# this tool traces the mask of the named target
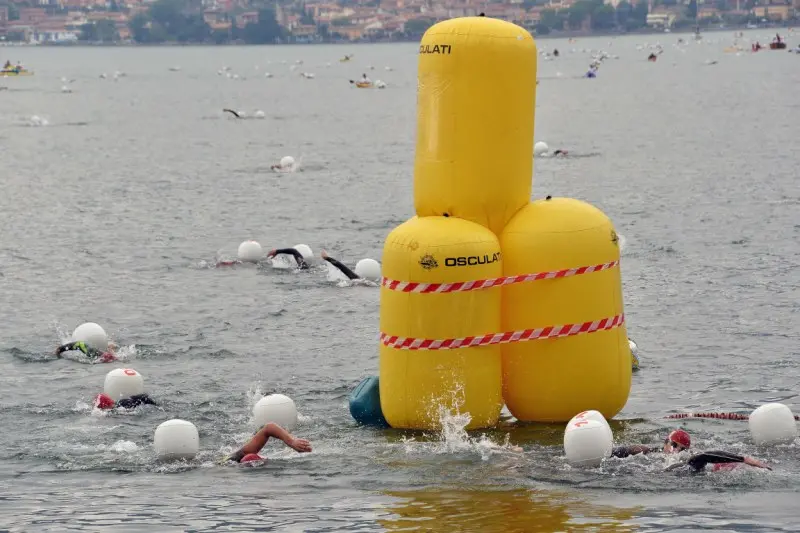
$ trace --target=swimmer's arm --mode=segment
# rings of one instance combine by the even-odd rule
[[[360,279],[360,277],[345,265],[335,259],[328,256],[324,256],[323,259],[333,265],[351,280]]]
[[[146,393],[142,393],[144,394],[134,395],[129,398],[123,399],[117,402],[117,406],[128,409],[135,408],[141,405],[150,405],[159,406],[155,401],[153,401]]]
[[[76,341],[59,346],[56,350],[55,354],[60,357],[63,352],[77,350],[87,354],[88,351],[84,343],[80,341]]]
[[[286,445],[299,452],[311,452],[311,445],[307,440],[295,438],[281,426],[270,422],[263,427],[252,437],[250,441],[237,451],[235,455],[242,456],[249,454],[257,454],[264,446],[271,437],[282,440]]]
[[[632,455],[645,454],[649,453],[653,451],[650,447],[641,445],[631,445],[629,446],[622,446],[613,448],[612,453],[612,457],[624,458],[628,457]]]
[[[295,259],[299,267],[303,268],[308,266],[305,261],[303,255],[297,250],[293,248],[287,248],[285,249],[280,249],[272,250],[268,255],[268,257],[273,257],[279,254],[285,254],[292,255]]]
[[[758,460],[748,457],[741,456],[722,451],[709,451],[694,456],[689,459],[688,465],[697,471],[704,469],[707,464],[744,463],[754,467],[771,469],[768,465]]]
[[[159,404],[152,399],[148,394],[144,393],[143,394],[137,395],[133,397],[140,401],[141,404],[151,405],[158,406]]]

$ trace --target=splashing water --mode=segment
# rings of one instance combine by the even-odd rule
[[[458,454],[479,454],[481,461],[488,461],[493,455],[509,453],[521,453],[522,449],[510,443],[510,435],[506,434],[502,442],[496,442],[485,434],[470,436],[466,429],[472,419],[470,413],[451,412],[445,405],[439,405],[439,418],[440,430],[435,435],[439,440],[424,442],[419,442],[413,437],[402,438],[401,445],[408,455],[424,453],[443,454],[451,455]]]
[[[492,440],[486,433],[471,437],[466,428],[472,420],[471,413],[461,411],[465,401],[463,385],[457,382],[453,388],[444,397],[432,398],[430,404],[429,417],[437,422],[438,432],[434,435],[438,440],[425,442],[418,442],[412,437],[403,439],[401,443],[406,453],[411,454],[421,452],[441,454],[478,453],[482,461],[488,461],[493,454],[510,452],[519,453],[522,449],[510,444],[510,437],[507,433],[502,443]]]
[[[461,451],[469,451],[472,447],[474,443],[467,433],[466,428],[472,419],[470,413],[452,413],[443,405],[439,405],[439,418],[441,426],[440,435],[444,453],[451,453]]]
[[[338,269],[326,261],[325,260],[326,271],[326,275],[327,281],[336,283],[341,287],[347,286],[350,280]]]
[[[302,166],[302,156],[296,159],[295,161],[288,165],[280,167],[273,168],[274,171],[280,173],[294,173],[300,170]]]
[[[356,279],[352,280],[348,279],[342,280],[341,279],[336,282],[337,287],[341,288],[354,287],[370,287],[377,288],[381,286],[373,281],[365,279]],[[329,280],[330,281],[336,281],[334,280]]]
[[[37,115],[32,115],[27,121],[27,125],[33,127],[43,127],[49,125],[48,119],[41,117]]]
[[[250,386],[245,395],[246,399],[246,406],[248,411],[252,412],[252,410],[255,405],[260,399],[266,395],[260,383],[255,384]]]
[[[326,278],[328,282],[335,283],[340,288],[354,287],[358,286],[371,287],[379,287],[380,285],[373,281],[365,279],[354,279],[352,280],[348,278],[338,269],[329,263],[325,261],[324,264],[326,268]]]
[[[289,256],[281,255],[277,255],[271,259],[271,264],[272,268],[276,269],[285,270],[297,268],[297,264],[294,258]]]
[[[115,356],[118,361],[128,361],[134,357],[137,352],[135,343],[131,345],[117,347],[119,348],[116,351]]]
[[[124,440],[120,440],[115,442],[111,445],[106,448],[107,450],[119,453],[131,453],[136,452],[139,448],[137,444],[131,441]]]

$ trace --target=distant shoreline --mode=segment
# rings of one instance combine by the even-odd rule
[[[362,40],[357,41],[303,42],[287,42],[274,45],[270,44],[247,44],[243,42],[229,42],[220,44],[188,42],[140,43],[131,42],[93,43],[83,41],[50,43],[21,43],[4,42],[0,43],[0,48],[5,47],[148,47],[219,47],[242,46],[298,46],[331,45],[347,46],[371,44],[385,44],[418,43],[420,39],[409,39],[405,40],[378,40],[374,41]],[[607,32],[555,31],[545,35],[534,35],[536,41],[601,37],[616,37],[662,35],[666,36],[679,35],[694,35],[694,30],[688,27],[667,32],[655,29],[647,29],[625,33],[611,31]],[[792,28],[787,25],[770,25],[761,25],[757,28],[751,28],[744,26],[709,27],[702,30],[700,34],[765,30],[786,30]]]

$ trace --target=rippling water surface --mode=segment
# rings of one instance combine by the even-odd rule
[[[361,378],[377,372],[378,288],[338,284],[323,266],[304,273],[268,268],[209,269],[218,257],[233,257],[239,242],[252,237],[268,248],[306,243],[352,264],[362,257],[379,258],[386,233],[413,214],[411,189],[415,123],[416,47],[413,43],[355,47],[0,49],[36,71],[35,77],[0,80],[0,144],[3,156],[3,193],[0,197],[0,384],[0,527],[16,531],[118,530],[135,531],[279,530],[506,531],[715,529],[747,531],[796,531],[800,468],[796,445],[760,449],[750,443],[746,423],[687,421],[698,449],[723,448],[764,458],[776,469],[685,477],[662,473],[664,460],[655,456],[608,462],[599,470],[572,470],[562,457],[560,426],[506,426],[466,435],[455,421],[439,435],[356,428],[347,411],[347,394]],[[662,37],[666,50],[654,65],[637,46],[662,36],[539,41],[540,49],[560,48],[560,59],[540,62],[536,137],[579,157],[536,160],[534,196],[567,195],[590,201],[608,213],[627,240],[622,265],[630,334],[643,350],[643,369],[635,375],[629,403],[613,425],[618,443],[658,442],[671,425],[663,416],[680,410],[747,410],[772,399],[797,408],[800,259],[800,187],[797,175],[799,57],[781,52],[725,54],[731,34],[707,35],[704,43],[675,48],[676,35]],[[91,411],[89,404],[111,366],[53,359],[52,350],[77,323],[90,320],[103,323],[164,408],[111,416]],[[259,394],[274,391],[293,396],[302,415],[297,434],[313,440],[314,453],[301,456],[271,443],[268,464],[258,468],[214,466],[214,460],[242,443],[254,429],[249,410]],[[158,464],[150,445],[155,426],[174,416],[194,421],[200,430],[202,454],[189,464]],[[592,48],[620,56],[605,62],[595,80],[582,79]],[[388,83],[387,90],[354,90],[348,82],[365,72]],[[303,160],[300,172],[275,175],[268,167],[286,154]],[[234,120],[222,107],[266,114],[262,120]],[[226,65],[239,79],[217,75]],[[356,53],[351,63],[337,62],[344,53]]]

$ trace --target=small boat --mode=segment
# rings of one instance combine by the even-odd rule
[[[785,41],[781,38],[779,34],[776,34],[776,36],[773,40],[769,45],[770,50],[775,50],[786,49],[787,47]]]
[[[0,71],[0,76],[4,77],[15,76],[28,76],[33,75],[33,72],[23,68],[11,67],[13,68],[5,68]]]

